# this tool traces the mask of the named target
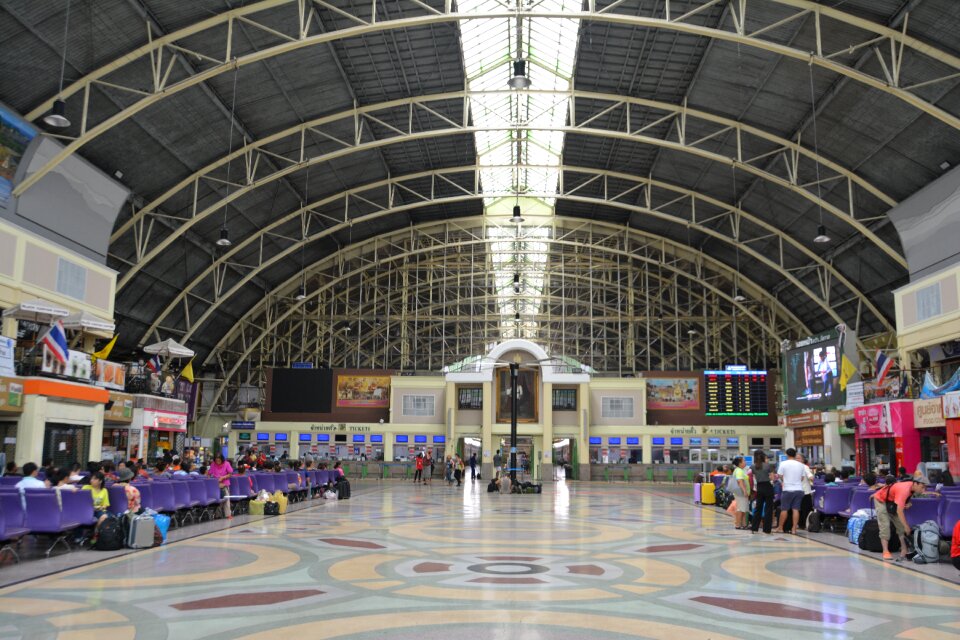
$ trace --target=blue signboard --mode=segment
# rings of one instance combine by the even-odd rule
[[[692,437],[690,438],[689,439],[689,445],[692,446],[702,446],[702,438],[698,437]]]
[[[330,438],[330,434],[318,434],[317,439],[318,442],[329,442]]]
[[[414,442],[418,444],[423,444],[427,443],[427,436],[423,435],[415,435],[414,438]]]
[[[445,436],[441,435],[437,435],[433,436],[433,443],[436,444],[441,444],[445,443]]]
[[[639,437],[627,437],[627,444],[630,445],[639,445]]]
[[[382,443],[383,441],[383,435],[371,435],[370,439],[371,443]]]
[[[708,446],[713,447],[719,447],[721,443],[721,439],[719,437],[715,438],[711,437],[712,438],[708,438]]]
[[[260,441],[268,441],[269,439],[270,434],[268,433],[257,433],[257,440]]]
[[[600,445],[602,440],[600,437],[590,437],[589,440],[589,444],[592,445]]]
[[[255,421],[231,421],[231,429],[255,429]]]
[[[310,442],[312,439],[312,434],[308,433],[300,433],[299,436],[299,441],[302,442]]]
[[[365,442],[365,436],[361,434],[354,434],[353,437],[352,441],[355,443],[361,443]]]
[[[739,445],[739,437],[729,437],[726,439],[726,443],[728,447],[738,447]]]
[[[291,368],[296,369],[313,369],[313,362],[295,362],[291,364]]]
[[[619,437],[608,437],[608,442],[611,446],[615,445],[619,446],[621,443],[621,438]]]
[[[671,446],[682,446],[683,442],[683,438],[681,437],[672,437],[671,436],[670,441]]]
[[[276,433],[274,437],[275,441],[279,442],[283,441],[284,442],[288,440],[288,434],[284,433]]]
[[[661,446],[665,444],[665,438],[663,437],[654,437],[652,440],[653,445],[661,445]]]
[[[395,442],[398,443],[408,443],[409,439],[409,435],[401,435],[397,434],[396,437]]]

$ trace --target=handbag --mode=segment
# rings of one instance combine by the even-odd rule
[[[896,502],[888,501],[890,491],[893,485],[891,484],[886,487],[886,493],[883,500],[884,505],[887,513],[892,516],[896,516],[898,513],[898,506]]]

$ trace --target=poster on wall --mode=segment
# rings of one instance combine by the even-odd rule
[[[943,414],[945,418],[952,419],[960,418],[960,392],[951,392],[953,393],[948,393],[943,396]]]
[[[21,117],[5,107],[0,106],[0,208],[8,208],[12,194],[14,178],[23,155],[29,144],[37,134],[37,130],[32,127]]]
[[[0,375],[12,376],[15,375],[15,363],[14,359],[15,345],[15,340],[5,337],[0,336]]]
[[[93,378],[96,385],[106,388],[122,391],[125,387],[126,370],[124,364],[112,362],[105,360],[97,360],[93,365]]]
[[[538,394],[539,384],[538,371],[530,369],[519,369],[517,383],[517,422],[538,422]],[[509,369],[502,368],[497,370],[497,403],[496,410],[497,422],[507,423],[511,422],[512,400],[510,374]]]
[[[889,404],[874,404],[855,408],[854,413],[858,428],[858,432],[860,436],[873,435],[894,435],[894,431],[889,414]]]
[[[389,408],[390,390],[390,376],[370,376],[338,375],[337,380],[337,396],[336,407]]]
[[[79,351],[69,350],[66,364],[61,363],[44,343],[43,347],[41,369],[43,373],[88,381],[92,375],[92,364],[90,355]]]
[[[21,383],[14,379],[0,377],[0,412],[15,412],[20,413],[23,409],[23,387]]]
[[[699,378],[646,378],[647,398],[646,406],[647,410],[698,410],[700,405],[699,396]]]

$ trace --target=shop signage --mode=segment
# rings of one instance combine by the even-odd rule
[[[855,415],[858,426],[858,435],[893,435],[893,430],[889,415],[888,404],[882,404],[866,405],[855,409]]]
[[[317,424],[311,425],[310,430],[313,432],[330,432],[339,431],[344,432],[348,431],[360,433],[372,432],[372,427],[370,426],[348,425],[344,423],[339,424]]]
[[[794,429],[793,433],[795,446],[824,446],[824,441],[823,426],[810,426],[808,427],[802,427]]]
[[[786,416],[786,427],[800,427],[807,426],[822,425],[823,423],[822,413],[819,411],[814,411],[810,412],[793,415]]]
[[[255,429],[256,425],[254,421],[231,421],[231,429]]]
[[[187,425],[187,417],[185,413],[175,413],[144,410],[143,426],[147,428],[159,429],[167,431],[186,431]]]
[[[93,376],[94,384],[101,387],[118,390],[122,391],[125,387],[125,381],[126,371],[124,365],[120,363],[111,362],[106,360],[97,360],[93,365]]]
[[[15,348],[15,340],[5,337],[0,336],[0,375],[9,376],[15,375],[15,362],[14,358]]]
[[[945,419],[943,415],[943,405],[941,397],[931,399],[922,399],[914,400],[913,404],[914,414],[914,424],[915,428],[932,428],[945,426]]]
[[[943,406],[943,413],[945,418],[955,419],[960,418],[960,392],[953,392],[945,394],[942,398]]]
[[[109,400],[113,403],[108,410],[105,410],[104,419],[111,422],[117,422],[128,423],[132,422],[133,410],[133,397],[129,395],[116,393],[110,393]]]
[[[0,412],[14,412],[19,413],[23,411],[23,385],[18,380],[4,377],[0,377]]]
[[[691,427],[674,427],[669,430],[670,435],[707,435],[730,436],[737,435],[737,430],[732,428],[704,427]]]

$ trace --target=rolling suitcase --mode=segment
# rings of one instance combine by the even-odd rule
[[[693,499],[695,504],[700,503],[701,499],[701,483],[693,483]]]
[[[150,548],[154,546],[154,539],[155,525],[154,518],[149,515],[134,515],[129,517],[129,531],[126,543],[127,548],[138,549]]]
[[[701,504],[716,504],[716,499],[715,486],[712,482],[701,484],[700,492]]]

